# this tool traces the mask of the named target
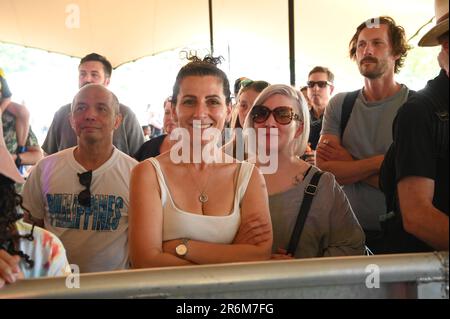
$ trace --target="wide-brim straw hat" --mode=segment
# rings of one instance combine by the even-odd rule
[[[435,0],[435,11],[436,25],[430,30],[425,34],[419,42],[419,46],[435,46],[439,45],[438,38],[442,35],[449,30],[449,0]]]

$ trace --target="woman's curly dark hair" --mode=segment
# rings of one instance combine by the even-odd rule
[[[30,241],[34,240],[33,236],[34,224],[30,234],[23,236],[18,234],[14,223],[23,217],[16,208],[21,207],[25,212],[26,210],[22,205],[23,199],[15,190],[14,182],[0,173],[0,249],[3,249],[12,255],[18,255],[23,258],[31,269],[34,265],[34,261],[26,254],[21,251],[17,250],[19,239],[26,239]]]
[[[203,62],[211,64],[217,67],[219,65],[223,62],[224,58],[222,56],[216,57],[214,57],[210,55],[205,56],[203,59],[203,60],[198,57],[194,55],[190,56],[189,55],[188,60],[191,62]]]
[[[221,64],[224,59],[221,57],[214,57],[210,55],[206,56],[202,59],[195,55],[189,55],[187,54],[186,58],[190,61],[188,64],[181,68],[177,76],[175,84],[173,89],[172,100],[172,105],[176,106],[177,102],[177,98],[180,90],[180,86],[181,82],[185,77],[192,76],[214,76],[222,80],[223,86],[223,92],[225,96],[227,105],[231,103],[231,93],[229,81],[225,73],[220,69],[217,66]]]

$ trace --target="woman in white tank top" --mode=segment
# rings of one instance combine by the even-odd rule
[[[231,100],[228,80],[224,72],[217,68],[215,59],[207,57],[204,61],[195,60],[181,69],[175,83],[172,103],[174,120],[179,125],[175,133],[183,137],[173,147],[171,151],[141,163],[133,171],[130,184],[129,243],[132,267],[139,268],[267,260],[270,256],[272,243],[272,230],[269,212],[267,192],[263,176],[252,164],[239,162],[220,151],[215,139],[211,139],[206,135],[211,132],[221,132],[227,118],[231,111]]]

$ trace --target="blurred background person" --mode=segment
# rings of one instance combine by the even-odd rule
[[[26,152],[26,142],[28,137],[29,129],[29,122],[30,114],[28,110],[25,106],[11,101],[12,94],[10,90],[3,71],[0,67],[0,117],[3,112],[7,111],[15,117],[15,124],[17,144],[17,148],[13,153],[20,154]]]
[[[241,81],[241,88],[238,93],[236,106],[237,110],[237,117],[235,118],[235,122],[231,122],[231,128],[242,128],[248,113],[253,104],[255,100],[262,91],[270,85],[267,81],[254,81],[249,79]]]
[[[145,141],[149,141],[150,139],[151,131],[151,127],[150,129],[149,125],[144,125],[143,124],[142,129],[144,135],[144,139]]]
[[[309,98],[307,93],[308,87],[309,86],[304,86],[300,88],[300,91],[304,97],[306,101],[308,106],[308,110],[311,110],[312,107],[311,102]]]
[[[172,114],[172,104],[171,97],[168,97],[164,102],[163,107],[164,105],[163,130],[164,134],[157,137],[151,139],[142,145],[142,146],[135,155],[134,158],[140,162],[152,157],[157,157],[157,156],[170,150],[171,148],[177,141],[170,141],[170,135],[175,128],[176,128],[176,124],[173,119]]]
[[[233,131],[231,135],[231,139],[224,147],[225,152],[241,161],[245,159],[243,152],[237,152],[237,147],[243,147],[243,142],[242,131],[236,130],[237,129],[242,129],[246,118],[251,107],[252,107],[255,100],[262,91],[270,85],[267,81],[255,81],[248,79],[240,82],[241,86],[237,96],[237,102],[232,112],[231,128]]]

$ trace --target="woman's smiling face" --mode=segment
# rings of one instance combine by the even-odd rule
[[[222,82],[217,76],[187,76],[180,82],[180,90],[177,99],[177,104],[175,107],[174,118],[177,123],[179,128],[183,128],[188,130],[192,139],[194,129],[200,129],[202,133],[207,129],[211,128],[215,128],[222,132],[227,117],[231,111],[231,105],[227,105]]]

